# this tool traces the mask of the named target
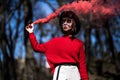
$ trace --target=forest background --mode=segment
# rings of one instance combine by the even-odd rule
[[[44,55],[34,51],[32,48],[28,38],[28,34],[25,29],[25,26],[34,21],[40,18],[44,18],[50,14],[55,12],[56,10],[62,6],[67,4],[71,4],[74,1],[79,1],[77,0],[0,0],[0,80],[51,80],[52,78],[50,71],[46,62],[46,59]],[[87,58],[87,67],[89,75],[90,80],[120,80],[120,12],[117,12],[118,15],[111,16],[107,19],[104,19],[98,15],[97,18],[91,13],[88,14],[83,16],[79,15],[81,23],[81,28],[79,34],[75,36],[80,39],[84,42],[85,46],[85,51]],[[47,22],[49,23],[43,23],[37,24],[36,23],[34,32],[37,38],[38,42],[42,43],[46,42],[52,38],[57,37],[62,35],[62,34],[59,27],[59,17],[57,17]],[[112,0],[100,0],[105,3],[108,3]],[[80,0],[84,2],[85,0],[84,0]],[[90,0],[86,0],[87,1],[92,1]],[[113,0],[116,1],[118,0]]]

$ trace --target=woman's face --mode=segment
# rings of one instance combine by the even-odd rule
[[[68,18],[63,18],[62,21],[62,27],[63,31],[68,32],[72,30],[73,20],[74,19]]]

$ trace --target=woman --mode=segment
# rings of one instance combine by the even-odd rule
[[[26,25],[26,29],[29,33],[29,38],[32,46],[35,51],[41,52],[45,54],[48,62],[50,66],[51,70],[53,74],[53,80],[88,80],[88,76],[86,68],[86,59],[84,51],[84,46],[81,40],[79,40],[75,37],[73,36],[75,35],[79,32],[80,28],[80,24],[79,19],[72,11],[65,11],[61,13],[59,20],[59,22],[61,29],[64,34],[63,36],[51,39],[51,40],[43,44],[39,44],[37,41],[35,36],[33,32],[34,26],[30,24],[27,27]]]

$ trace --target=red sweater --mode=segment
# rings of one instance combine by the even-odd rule
[[[78,65],[79,70],[81,78],[83,79],[81,80],[88,80],[88,76],[86,68],[86,59],[84,51],[84,47],[82,41],[81,41],[74,37],[75,38],[71,38],[67,36],[57,37],[59,38],[54,38],[47,42],[43,44],[39,44],[37,41],[35,36],[34,33],[30,33],[29,36],[30,41],[32,46],[34,50],[45,54],[48,62],[51,68],[53,74],[54,72],[55,66],[56,64],[65,63],[77,63]]]

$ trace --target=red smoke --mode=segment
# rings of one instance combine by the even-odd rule
[[[91,11],[93,14],[94,15],[100,15],[101,17],[117,15],[119,11],[120,14],[120,0],[88,0],[84,1],[86,0],[82,1],[84,0],[80,0],[77,2],[75,1],[70,4],[63,5],[63,6],[58,9],[53,13],[49,15],[45,18],[41,19],[39,19],[33,22],[33,24],[44,23],[48,22],[49,21],[59,15],[62,11],[67,10],[71,10],[75,12],[76,14],[81,15],[86,15],[90,13]]]

